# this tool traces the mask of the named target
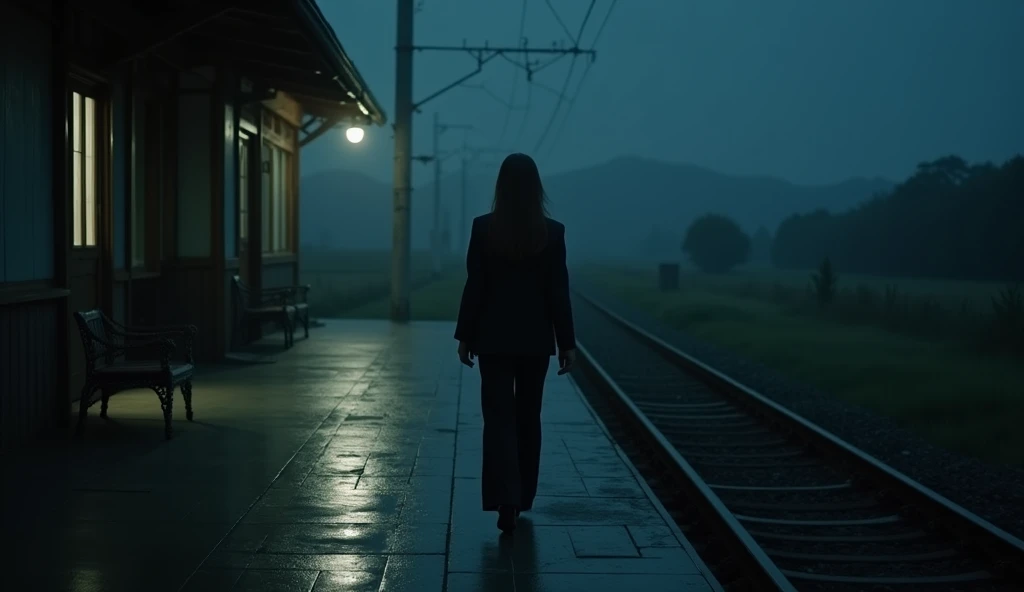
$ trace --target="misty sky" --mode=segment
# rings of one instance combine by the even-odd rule
[[[534,84],[529,90],[522,70],[498,57],[471,84],[482,85],[506,102],[515,94],[513,110],[506,126],[506,106],[479,88],[457,88],[425,105],[414,123],[414,151],[419,154],[430,152],[433,111],[439,111],[443,121],[476,126],[465,138],[470,145],[531,153],[546,174],[594,164],[625,154],[698,164],[728,173],[777,175],[799,183],[827,183],[853,176],[903,178],[918,162],[954,152],[970,160],[1003,160],[1024,150],[1024,67],[1024,0],[620,0],[595,46],[598,55],[559,136],[567,102],[539,151],[536,146],[550,119],[558,96]],[[394,111],[395,0],[317,0],[345,48],[391,118]],[[522,0],[422,0],[416,17],[415,42],[421,45],[515,45],[519,28]],[[363,145],[348,146],[339,130],[304,148],[303,173],[338,167],[359,170],[390,184],[393,146],[389,127],[370,130]],[[415,57],[414,100],[418,101],[475,68],[474,58],[462,53],[419,52]],[[532,45],[545,46],[567,37],[544,0],[528,0],[525,34]],[[575,36],[591,0],[551,0],[565,23]],[[535,75],[535,82],[560,91],[573,61],[568,56]],[[612,0],[598,0],[580,44],[589,48]],[[442,149],[460,147],[464,132],[452,129],[443,136]],[[588,62],[579,58],[567,93],[571,98]],[[430,179],[430,168],[415,164],[414,185]]]

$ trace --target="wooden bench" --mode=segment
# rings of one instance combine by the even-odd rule
[[[304,329],[304,337],[309,338],[309,313],[307,297],[310,286],[296,286],[267,288],[260,290],[258,299],[254,296],[254,291],[236,275],[233,279],[235,294],[235,306],[237,319],[236,328],[246,326],[249,321],[259,321],[274,322],[280,325],[284,333],[284,344],[287,348],[294,344],[294,331],[296,322],[302,322]]]
[[[86,376],[80,399],[79,416],[76,433],[81,436],[89,407],[95,403],[94,394],[100,392],[101,409],[100,416],[106,419],[109,397],[120,391],[139,388],[151,388],[158,397],[163,412],[166,438],[170,440],[172,432],[173,391],[180,386],[186,409],[186,419],[193,421],[192,396],[192,380],[195,367],[192,350],[197,328],[191,325],[172,327],[127,327],[109,319],[100,309],[73,313],[80,332],[86,358]],[[180,360],[173,360],[180,344],[184,351]],[[129,352],[133,355],[131,360],[124,359]]]

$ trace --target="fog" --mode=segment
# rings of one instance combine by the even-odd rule
[[[842,214],[914,176],[919,164],[955,154],[969,164],[991,162],[999,166],[1024,149],[1024,71],[1015,63],[1024,52],[1024,4],[1016,1],[912,0],[826,3],[791,0],[781,2],[640,0],[616,6],[595,42],[611,2],[597,1],[579,45],[597,50],[597,60],[566,57],[539,72],[529,84],[522,68],[501,59],[486,64],[478,76],[426,104],[414,120],[415,154],[431,152],[433,111],[446,123],[473,125],[472,131],[450,130],[441,136],[444,161],[442,218],[448,217],[454,253],[460,236],[463,155],[466,159],[468,217],[487,211],[501,152],[523,151],[536,157],[547,184],[552,215],[568,223],[571,256],[582,259],[682,257],[679,247],[687,225],[706,212],[730,216],[750,236],[762,228],[774,235],[787,217],[821,210]],[[377,128],[359,146],[345,143],[340,130],[303,149],[303,240],[340,248],[390,248],[391,128]],[[389,115],[393,107],[395,2],[352,4],[323,0],[320,6]],[[427,0],[415,15],[417,45],[515,45],[524,4]],[[560,21],[575,35],[590,2],[528,2],[523,34],[535,47],[569,42]],[[428,52],[416,53],[414,99],[421,99],[476,67],[469,54]],[[413,247],[426,248],[433,215],[433,167],[414,164]]]
[[[595,298],[640,327],[1012,533],[1024,537],[1024,291],[1024,114],[1024,2],[1017,0],[742,1],[738,0],[526,0],[498,2],[423,0],[416,16],[416,43],[516,45],[524,6],[523,35],[534,46],[568,45],[584,21],[581,47],[597,49],[596,61],[561,59],[527,80],[523,69],[500,59],[487,64],[469,87],[454,88],[430,103],[414,118],[414,154],[431,155],[433,117],[473,130],[450,129],[441,136],[440,217],[446,265],[435,271],[428,250],[434,215],[433,166],[413,164],[411,320],[455,321],[466,280],[466,229],[471,219],[490,210],[498,164],[507,153],[522,151],[537,159],[548,195],[550,215],[565,224],[577,336],[598,362],[621,368],[629,397],[648,392],[635,381],[655,371],[654,354],[609,328],[586,299]],[[346,144],[340,130],[303,149],[301,207],[303,281],[311,284],[311,310],[324,317],[390,318],[393,156],[390,129],[370,129],[361,145]],[[354,4],[320,1],[354,60],[386,107],[394,105],[394,1]],[[414,100],[420,100],[474,69],[467,54],[417,52]],[[677,402],[704,392],[658,382],[658,390]]]

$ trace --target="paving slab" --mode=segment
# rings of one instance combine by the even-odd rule
[[[375,591],[546,590],[596,592],[642,586],[648,591],[716,589],[705,568],[598,423],[570,378],[549,376],[543,414],[544,439],[539,492],[533,510],[523,514],[514,536],[499,536],[494,515],[480,510],[481,428],[478,373],[457,363],[450,322],[394,325],[384,321],[328,321],[290,350],[264,356],[259,364],[202,367],[194,387],[195,422],[176,416],[174,440],[164,441],[159,406],[152,392],[132,391],[113,396],[108,421],[91,412],[83,440],[40,443],[1,457],[4,589],[96,591]]]

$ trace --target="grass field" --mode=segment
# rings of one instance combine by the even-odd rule
[[[310,303],[319,317],[351,317],[351,310],[367,302],[387,297],[390,285],[391,251],[347,251],[304,248],[301,254],[301,282],[311,286]],[[429,252],[415,251],[412,255],[411,267],[413,284],[421,283],[431,277],[432,263]]]
[[[1006,286],[1001,283],[918,278],[891,278],[854,274],[845,274],[839,269],[839,289],[853,291],[863,287],[881,293],[888,287],[894,286],[910,298],[930,298],[943,308],[958,309],[967,301],[969,307],[979,312],[989,309],[990,299]],[[681,276],[682,282],[692,282],[711,289],[738,291],[772,288],[776,286],[802,291],[808,289],[810,272],[802,270],[778,270],[761,267],[751,267],[737,272],[714,276],[699,273],[691,269],[685,270]],[[641,275],[648,274],[653,277],[654,270],[637,270],[623,265],[614,270]],[[609,269],[604,266],[593,269]]]
[[[413,320],[456,320],[458,312],[459,303],[466,275],[459,270],[452,270],[436,281],[413,290],[410,297],[410,313]],[[339,317],[346,318],[385,319],[389,317],[389,299],[385,297],[345,311]]]
[[[678,293],[658,292],[654,272],[591,268],[580,271],[580,276],[621,300],[649,312],[670,325],[755,360],[831,394],[893,418],[937,444],[996,462],[1024,465],[1024,434],[1018,423],[1024,415],[1024,364],[1011,355],[982,354],[969,345],[951,340],[927,340],[897,333],[878,326],[842,322],[782,306],[762,297],[760,286],[748,290],[744,286],[787,281],[785,274],[754,273],[726,278],[687,274]],[[950,300],[969,293],[984,293],[983,287],[906,281],[923,295]],[[794,285],[801,280],[795,274],[790,280]],[[928,287],[938,290],[934,293],[925,292]]]
[[[894,332],[935,341],[951,341],[969,345],[981,351],[1011,351],[1024,355],[1024,305],[1019,288],[1011,284],[907,278],[889,278],[843,274],[840,269],[835,299],[825,310],[819,307],[812,289],[809,272],[762,269],[745,269],[730,273],[711,276],[684,268],[680,277],[681,291],[695,290],[767,301],[795,314],[813,314],[856,325],[875,325]],[[655,285],[654,264],[645,270],[623,266],[582,266],[582,271],[612,272],[618,278]]]
[[[608,293],[655,316],[671,326],[759,362],[832,395],[893,418],[936,444],[995,462],[1024,466],[1024,431],[1017,425],[1024,414],[1024,363],[1009,354],[983,354],[971,344],[952,338],[924,338],[874,322],[852,322],[850,318],[824,315],[798,303],[806,300],[807,273],[750,271],[715,277],[685,272],[678,293],[658,292],[654,270],[587,266],[574,269],[574,277],[602,287]],[[943,303],[942,311],[969,297],[985,302],[1001,286],[989,284],[840,276],[840,281],[865,286],[899,285],[908,297]],[[465,275],[461,268],[453,265],[441,279],[412,291],[412,318],[419,320],[455,320]],[[377,270],[369,269],[372,258],[354,255],[336,259],[335,268],[353,283],[362,276],[367,282],[382,281],[385,289],[377,299],[339,311],[335,316],[351,318],[388,318],[389,308],[386,292],[388,260],[378,254]],[[430,262],[421,254],[414,268],[426,274]]]

